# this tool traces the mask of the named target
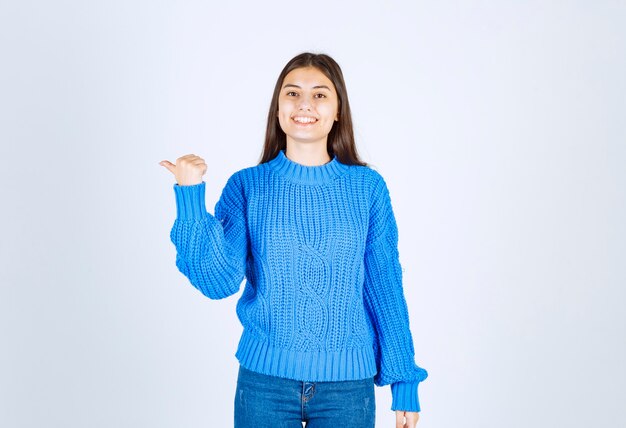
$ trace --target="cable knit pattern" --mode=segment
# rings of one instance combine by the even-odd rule
[[[416,365],[406,302],[403,294],[402,273],[398,251],[398,231],[387,186],[381,175],[369,167],[344,165],[335,158],[321,166],[305,166],[292,161],[282,151],[271,161],[238,171],[230,176],[212,215],[207,212],[205,202],[205,183],[187,186],[174,185],[177,213],[170,237],[177,250],[176,266],[200,292],[212,299],[221,299],[237,293],[245,277],[245,287],[237,305],[237,315],[244,328],[235,356],[242,366],[260,373],[306,381],[334,381],[362,379],[373,376],[376,386],[391,385],[392,410],[419,411],[418,384],[428,376],[427,371]]]

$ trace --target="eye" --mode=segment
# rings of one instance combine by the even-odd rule
[[[288,96],[290,96],[290,94],[296,94],[296,92],[292,91],[290,91],[285,94]]]
[[[324,94],[320,93],[315,95],[319,95],[319,96],[324,98],[328,97]]]

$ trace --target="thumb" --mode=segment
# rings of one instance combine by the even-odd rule
[[[172,173],[175,174],[175,171],[176,165],[175,165],[170,162],[166,160],[164,160],[159,163],[159,164],[167,169]]]

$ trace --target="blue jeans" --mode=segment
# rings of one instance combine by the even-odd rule
[[[373,378],[350,381],[320,382],[306,382],[265,375],[251,371],[240,365],[238,375],[234,409],[234,428],[302,428],[302,422],[306,422],[306,428],[335,428],[340,426],[366,428],[375,427],[375,395]]]

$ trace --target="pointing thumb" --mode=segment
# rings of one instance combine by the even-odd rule
[[[176,166],[170,162],[166,160],[163,160],[158,164],[164,167],[174,174],[175,172],[175,168]]]

